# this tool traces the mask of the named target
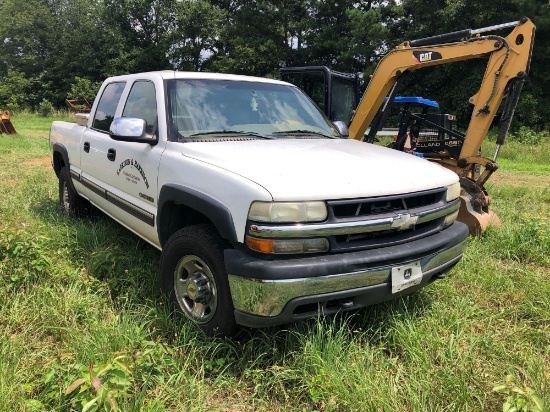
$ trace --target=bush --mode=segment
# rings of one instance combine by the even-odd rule
[[[38,109],[38,114],[43,117],[47,117],[52,115],[54,111],[54,107],[52,103],[46,99],[43,99],[41,103],[39,104]]]
[[[40,78],[28,78],[23,72],[15,70],[8,70],[7,74],[0,78],[0,109],[4,110],[6,109],[12,112],[17,112],[23,109],[29,108],[38,103],[37,92],[41,87]]]
[[[70,99],[74,99],[85,98],[91,103],[93,102],[100,87],[103,82],[95,82],[88,79],[76,76],[74,82],[71,86],[71,90],[67,97]]]
[[[528,127],[521,126],[518,132],[512,133],[510,135],[510,140],[525,144],[533,145],[537,145],[550,141],[550,134],[546,131],[538,132]]]

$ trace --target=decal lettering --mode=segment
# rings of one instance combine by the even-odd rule
[[[140,197],[153,203],[154,203],[154,199],[152,197],[142,193],[139,193],[139,195]]]
[[[412,56],[414,61],[418,64],[442,59],[442,55],[441,54],[437,52],[427,51],[414,51]]]
[[[117,175],[120,175],[121,171],[124,176],[125,176],[127,180],[135,184],[136,184],[142,179],[147,189],[149,188],[149,184],[144,171],[140,164],[134,159],[127,159],[121,162],[117,171]],[[140,173],[141,179],[130,171],[122,171],[126,166],[130,166],[135,169]]]

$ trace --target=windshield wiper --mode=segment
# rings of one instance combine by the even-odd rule
[[[214,135],[226,135],[228,134],[240,136],[252,136],[266,139],[270,139],[270,137],[261,135],[255,132],[236,131],[230,130],[220,130],[216,131],[203,132],[192,134],[186,137],[192,138],[190,137],[196,137]]]
[[[278,131],[271,133],[274,135],[286,134],[287,135],[297,135],[295,136],[304,135],[315,135],[322,136],[324,137],[334,139],[339,137],[335,136],[331,136],[320,132],[309,130],[301,129],[298,129],[294,130],[282,131]]]

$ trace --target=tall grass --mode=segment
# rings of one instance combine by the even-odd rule
[[[115,404],[122,411],[207,410],[440,411],[501,410],[505,397],[491,389],[511,374],[520,387],[529,386],[548,402],[550,397],[550,249],[549,232],[550,187],[518,187],[509,182],[494,183],[491,188],[495,209],[505,224],[501,231],[491,230],[481,239],[472,239],[461,263],[447,277],[412,295],[356,312],[260,330],[245,330],[239,341],[210,340],[183,318],[170,314],[158,289],[157,274],[159,252],[103,215],[86,220],[67,218],[59,213],[55,175],[48,163],[47,120],[30,115],[12,118],[19,136],[0,135],[0,342],[0,411],[60,410],[80,410],[91,401],[100,411]],[[537,178],[550,176],[541,164],[529,157],[533,149],[519,145],[501,155],[522,170],[539,165]],[[549,152],[548,143],[537,149]],[[509,169],[510,179],[517,175]]]

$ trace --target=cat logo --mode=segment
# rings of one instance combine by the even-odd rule
[[[427,52],[425,53],[421,53],[419,58],[420,62],[430,61],[431,59],[432,52]]]
[[[414,61],[418,64],[424,63],[432,61],[441,59],[442,58],[441,54],[437,52],[427,51],[414,51],[412,56]]]

